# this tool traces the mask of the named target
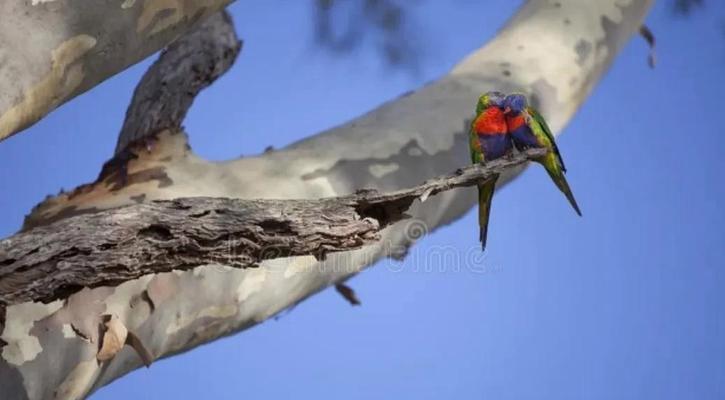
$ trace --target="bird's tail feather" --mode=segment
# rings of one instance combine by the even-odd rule
[[[563,194],[565,195],[571,205],[579,216],[583,216],[568,183],[564,175],[562,170],[556,165],[550,165],[546,161],[544,164],[546,170],[550,176],[552,180]]]
[[[491,205],[493,195],[495,188],[495,183],[498,177],[497,176],[488,181],[478,185],[478,193],[479,213],[478,217],[479,223],[479,239],[481,243],[482,251],[484,251],[486,246],[488,225]]]

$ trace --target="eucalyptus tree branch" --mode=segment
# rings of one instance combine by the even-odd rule
[[[28,127],[62,104],[166,46],[200,22],[229,4],[232,0],[176,0],[172,1],[146,0],[87,1],[69,0],[29,0],[25,1],[0,1],[0,13],[2,20],[0,27],[0,119],[0,141]]]
[[[528,0],[490,42],[474,51],[440,79],[381,106],[353,120],[279,150],[219,163],[201,159],[189,149],[184,131],[172,128],[149,133],[153,146],[130,145],[106,165],[96,181],[47,199],[33,209],[23,224],[26,232],[77,216],[140,203],[199,196],[244,199],[316,199],[352,195],[358,188],[370,188],[384,194],[411,187],[430,177],[449,173],[468,160],[468,124],[478,95],[489,90],[526,92],[545,117],[555,135],[559,134],[606,71],[626,42],[638,31],[652,0],[606,0],[587,2],[576,0]],[[407,212],[413,218],[390,225],[379,233],[382,239],[355,250],[331,253],[323,260],[311,255],[262,260],[257,268],[238,268],[214,262],[191,270],[153,273],[115,285],[84,288],[51,303],[23,302],[5,307],[6,327],[0,327],[0,392],[9,399],[79,399],[144,364],[145,352],[158,360],[260,323],[328,287],[342,282],[384,257],[401,257],[419,236],[463,216],[476,202],[472,189],[450,190],[424,202],[413,202]],[[524,169],[521,164],[504,170],[497,183],[504,184]],[[577,168],[570,165],[569,180],[576,186]],[[110,340],[99,334],[99,326],[113,333]],[[99,343],[116,343],[107,347],[99,360]],[[140,351],[131,344],[142,342],[148,351]],[[559,147],[567,154],[565,141]]]
[[[210,85],[233,65],[241,49],[241,41],[237,38],[231,17],[227,11],[220,11],[174,42],[164,50],[157,61],[149,68],[136,88],[118,139],[116,153],[121,152],[130,143],[150,134],[166,129],[179,129],[188,110],[199,92]]]
[[[312,200],[247,200],[200,197],[160,200],[74,216],[18,234],[0,241],[0,307],[28,302],[49,303],[58,299],[64,299],[83,288],[114,286],[150,274],[192,269],[197,266],[216,263],[235,268],[258,267],[263,260],[292,256],[311,255],[324,260],[329,253],[356,249],[380,240],[382,229],[404,218],[407,211],[417,198],[424,202],[430,196],[452,189],[470,186],[525,163],[528,159],[545,154],[543,149],[532,149],[511,157],[460,169],[452,174],[435,178],[414,187],[381,194],[375,190],[361,190],[352,195]],[[0,316],[0,327],[6,322]]]

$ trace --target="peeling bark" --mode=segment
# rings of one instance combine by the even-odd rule
[[[263,260],[310,254],[322,260],[330,253],[356,249],[380,240],[382,229],[406,217],[405,213],[416,199],[423,201],[438,193],[456,188],[471,186],[545,154],[543,149],[532,149],[505,159],[495,160],[484,166],[475,165],[458,170],[453,174],[432,179],[413,188],[380,194],[375,190],[361,190],[350,196],[312,200],[245,200],[197,197],[130,205],[113,209],[80,215],[30,230],[0,241],[0,306],[32,302],[48,303],[66,298],[82,289],[117,285],[150,274],[189,269],[209,263],[219,263],[235,268],[258,267]]]
[[[468,56],[446,76],[414,92],[394,100],[350,122],[282,149],[219,164],[198,158],[188,146],[185,134],[176,127],[148,133],[151,146],[129,146],[107,165],[97,181],[43,201],[26,219],[25,231],[53,224],[63,219],[141,203],[199,196],[244,199],[312,199],[347,196],[364,187],[386,194],[416,185],[428,178],[453,171],[468,160],[467,120],[471,118],[477,96],[488,90],[527,92],[546,118],[553,132],[557,135],[583,102],[627,40],[638,31],[651,0],[604,0],[590,3],[577,0],[528,0],[492,41]],[[0,343],[4,343],[0,360],[0,391],[10,399],[80,398],[143,364],[136,353],[126,345],[110,360],[98,365],[98,327],[104,315],[114,315],[146,345],[155,358],[166,357],[260,323],[325,288],[342,282],[383,257],[403,257],[408,247],[426,233],[463,215],[476,203],[473,190],[452,190],[409,207],[410,218],[381,230],[381,240],[360,249],[329,254],[324,261],[308,255],[263,260],[257,268],[234,268],[223,263],[210,263],[188,270],[148,274],[117,285],[86,288],[51,303],[25,302],[7,306],[5,327],[0,326]],[[524,168],[520,166],[507,169],[497,182],[504,184]],[[577,176],[574,167],[569,176]]]

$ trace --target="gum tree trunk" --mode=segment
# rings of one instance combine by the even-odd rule
[[[24,228],[29,233],[65,218],[138,203],[198,196],[244,199],[313,199],[350,194],[364,188],[387,192],[417,185],[428,178],[455,171],[468,162],[466,126],[478,95],[488,90],[527,92],[557,135],[583,102],[629,38],[638,31],[651,0],[531,0],[525,3],[492,41],[464,58],[448,75],[412,93],[389,102],[349,122],[276,151],[223,163],[208,162],[196,156],[189,148],[180,126],[184,111],[137,123],[149,115],[133,112],[148,96],[175,97],[162,82],[175,77],[174,69],[164,68],[163,56],[144,78],[129,109],[116,156],[104,166],[97,181],[43,201],[27,217]],[[71,287],[66,297],[48,303],[26,302],[7,304],[0,318],[0,391],[5,399],[81,399],[96,389],[153,359],[169,356],[257,324],[329,286],[340,283],[383,257],[402,258],[413,241],[437,227],[463,216],[475,203],[474,191],[453,189],[421,203],[416,201],[407,213],[413,217],[383,229],[380,241],[357,250],[335,253],[322,260],[311,255],[277,258],[261,262],[258,268],[237,269],[211,260],[190,270],[147,274],[131,280],[93,288]],[[214,78],[203,74],[228,58],[211,56],[211,68],[188,68],[211,82]],[[507,168],[500,181],[507,182],[524,167]],[[146,53],[126,43],[131,54]],[[187,92],[182,79],[179,96]],[[190,102],[170,102],[188,108]],[[211,41],[222,46],[229,40]],[[0,27],[1,39],[8,35]]]
[[[28,127],[62,104],[162,48],[195,25],[231,2],[231,0],[124,0],[102,1],[70,0],[24,0],[0,2],[0,131],[0,141]]]

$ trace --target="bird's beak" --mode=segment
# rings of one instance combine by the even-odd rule
[[[509,107],[505,107],[504,110],[504,114],[510,114],[511,110],[511,108]]]

